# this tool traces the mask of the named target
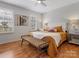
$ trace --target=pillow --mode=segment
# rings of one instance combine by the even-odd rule
[[[57,32],[63,32],[62,26],[56,26],[55,29],[57,29]]]
[[[53,28],[51,29],[49,29],[48,32],[57,32],[57,29]]]
[[[54,29],[50,29],[50,30],[47,31],[49,32],[54,32]]]

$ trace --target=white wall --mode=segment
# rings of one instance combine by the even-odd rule
[[[64,29],[65,27],[65,25],[68,19],[76,19],[74,18],[79,19],[79,3],[75,3],[77,4],[68,5],[70,6],[65,6],[61,8],[59,8],[55,10],[53,10],[49,12],[44,14],[44,19],[43,17],[44,21],[48,21],[50,27],[53,27],[59,24],[63,26]]]
[[[28,33],[30,29],[29,28],[31,27],[27,26],[15,26],[14,31],[13,33],[4,34],[0,34],[0,44],[9,42],[19,40],[20,36],[23,34],[27,34],[27,31]],[[21,15],[32,16],[32,15],[38,18],[38,20],[41,20],[42,16],[41,18],[41,14],[28,10],[21,7],[20,7],[13,5],[8,4],[3,2],[0,2],[0,8],[11,10],[14,12],[14,15],[18,14]],[[15,19],[14,18],[14,20],[15,20]]]

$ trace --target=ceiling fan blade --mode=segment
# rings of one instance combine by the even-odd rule
[[[45,3],[41,2],[42,5],[47,6]]]
[[[39,1],[47,1],[45,0],[36,0]]]

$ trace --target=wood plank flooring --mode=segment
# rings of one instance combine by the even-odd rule
[[[39,51],[34,47],[29,44],[26,43],[28,42],[24,42],[23,46],[21,47],[20,45],[21,41],[16,41],[18,42],[13,42],[0,45],[0,58],[48,58],[50,57],[46,54],[48,53],[42,53]],[[66,42],[62,44],[58,49],[59,52],[58,53],[56,57],[57,58],[78,58],[79,56],[79,46],[77,45],[70,44]]]

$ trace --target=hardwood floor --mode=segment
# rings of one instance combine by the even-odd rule
[[[59,52],[57,57],[62,58],[79,58],[79,46],[74,44],[68,44],[66,41],[62,46],[58,48]]]
[[[22,47],[21,46],[21,41],[17,41],[17,42],[8,43],[6,44],[0,45],[0,59],[1,57],[4,58],[34,58],[38,57],[36,58],[41,57],[39,55],[41,54],[40,51],[39,51],[34,47],[26,42],[25,41]],[[42,56],[44,57],[48,57],[46,53],[43,53]]]
[[[39,51],[34,47],[28,44],[27,45],[25,41],[22,47],[20,45],[21,41],[16,41],[18,42],[13,42],[0,45],[0,58],[46,58],[50,57],[46,54],[48,53],[42,53]],[[66,42],[62,44],[58,49],[59,53],[58,51],[57,58],[78,58],[79,56],[79,46],[77,45],[69,44]]]

